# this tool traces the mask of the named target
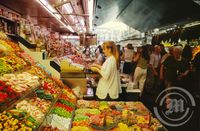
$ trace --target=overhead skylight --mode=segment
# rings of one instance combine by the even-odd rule
[[[97,27],[98,28],[107,29],[120,30],[125,30],[129,27],[127,25],[121,22],[114,21],[110,21],[112,22],[109,22]]]

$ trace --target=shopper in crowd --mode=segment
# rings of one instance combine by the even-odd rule
[[[103,53],[103,50],[100,44],[97,48],[96,52],[95,50],[96,55],[96,59],[95,63],[101,65],[104,63],[105,59],[105,57]]]
[[[132,72],[132,65],[133,61],[132,63],[133,57],[134,52],[132,44],[129,43],[125,48],[123,53],[122,58],[124,61],[123,69],[123,73],[127,75],[127,77],[131,79],[131,76],[130,76]]]
[[[161,60],[160,64],[161,62],[161,66],[162,64],[168,56],[172,56],[173,54],[173,50],[174,46],[171,46],[170,48],[169,46],[168,53],[166,53],[166,54],[162,56]]]
[[[138,48],[133,60],[135,62],[137,62],[137,64],[134,74],[134,80],[135,86],[139,88],[141,92],[140,96],[142,95],[144,87],[145,79],[146,81],[147,71],[147,67],[149,60],[149,56],[147,46],[141,46],[143,47],[138,47]]]
[[[160,46],[156,45],[154,46],[154,50],[150,56],[150,62],[149,60],[150,69],[152,74],[151,76],[152,86],[151,84],[152,88],[156,88],[158,87],[159,79],[160,64],[161,56],[161,51]]]
[[[184,48],[182,53],[181,64],[179,71],[178,81],[180,86],[188,90],[188,91],[192,91],[192,87],[190,87],[192,82],[191,71],[192,71],[191,66],[192,52],[192,48],[188,45],[187,44]]]
[[[165,88],[169,88],[173,86],[178,86],[178,82],[177,82],[179,74],[179,72],[181,64],[181,58],[182,50],[183,50],[181,46],[174,46],[173,49],[173,55],[169,55],[162,64],[163,64],[164,84]],[[169,104],[171,99],[168,97],[167,96],[165,103],[166,101],[166,108],[169,108],[170,104]],[[169,91],[169,89],[167,93],[171,92]]]
[[[167,53],[161,58],[161,62],[159,63],[161,63],[160,68],[160,72],[159,77],[160,75],[160,81],[161,85],[160,85],[163,90],[165,88],[164,79],[164,67],[163,63],[168,57],[173,56],[173,52],[174,46],[170,46],[172,47],[169,47],[168,52],[169,53]]]
[[[163,63],[164,71],[164,75],[165,87],[167,87],[167,88],[172,86],[176,86],[177,82],[176,84],[177,80],[177,76],[179,75],[180,65],[181,67],[181,61],[182,47],[180,46],[175,46],[173,50],[173,55],[166,58],[166,59]]]
[[[161,59],[166,53],[167,55],[166,49],[165,51],[165,46],[162,44],[158,45],[160,46],[161,53],[160,51]]]
[[[125,47],[122,47],[121,51],[120,49],[119,57],[120,55],[119,59],[120,57],[119,63],[120,61],[120,72],[123,72],[124,62],[123,58],[124,50]]]
[[[101,100],[114,100],[118,99],[119,95],[120,92],[121,94],[121,89],[119,73],[119,64],[118,59],[119,61],[118,55],[119,57],[118,53],[117,48],[114,42],[112,41],[107,41],[103,43],[103,51],[106,57],[106,61],[104,62],[102,66],[98,65],[99,64],[94,64],[91,66],[91,70],[98,72],[99,72],[102,77],[101,78],[98,83],[98,85],[96,91],[96,96]]]

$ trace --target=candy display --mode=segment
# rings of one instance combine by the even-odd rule
[[[34,105],[31,105],[27,100],[24,100],[20,102],[16,105],[16,109],[19,109],[28,113],[34,118],[38,121],[41,121],[44,117],[44,113],[40,110],[41,109]]]
[[[1,31],[0,32],[0,39],[5,40],[3,39],[8,39],[7,35]]]
[[[20,95],[16,92],[13,90],[11,86],[6,84],[4,81],[0,80],[0,109],[5,109],[3,108],[9,106],[12,102],[18,99]]]
[[[95,101],[91,101],[79,100],[77,104],[78,109],[75,110],[75,116],[73,122],[73,130],[78,129],[80,129],[80,127],[86,127],[90,129],[119,131],[131,131],[135,130],[139,131],[146,130],[153,131],[162,125],[156,120],[158,119],[153,118],[147,108],[140,102],[109,102],[103,101],[99,102]]]
[[[47,116],[47,121],[45,121],[45,124],[48,125],[43,127],[43,131],[45,131],[45,129],[51,128],[51,130],[55,129],[63,131],[61,130],[64,130],[65,131],[69,129],[70,128],[71,118],[66,118],[59,116],[56,114],[49,114],[51,115]]]
[[[56,130],[54,131],[62,130],[66,130],[70,129],[73,113],[75,109],[76,97],[73,93],[72,90],[65,86],[59,79],[51,77],[47,70],[41,64],[35,63],[33,59],[29,55],[22,51],[18,44],[11,41],[7,39],[0,39],[0,98],[0,102],[1,112],[4,111],[3,113],[0,113],[0,130],[14,130],[25,131],[38,130],[45,118],[46,114],[50,113],[49,116],[53,118],[50,124],[42,129],[45,130]],[[62,90],[63,94],[60,96]]]
[[[63,94],[61,94],[60,99],[65,99],[73,103],[76,103],[77,97],[76,96],[71,89],[67,88],[65,88],[61,91],[63,91]]]
[[[5,111],[2,113],[0,113],[0,130],[17,130],[22,131],[26,130],[27,131],[31,131],[36,128],[38,127],[38,123],[33,117],[29,116],[28,115],[28,114],[20,110],[14,109],[6,111]]]
[[[52,113],[54,113],[60,116],[67,118],[72,118],[72,113],[69,112],[63,108],[59,107],[55,107],[52,111]]]
[[[76,126],[72,128],[71,131],[91,131],[91,129],[85,126]]]
[[[9,52],[14,51],[12,47],[10,45],[9,46],[5,40],[0,39],[0,46],[1,48],[0,49],[4,51],[5,52]]]
[[[40,79],[36,76],[34,76],[26,72],[22,72],[24,73],[16,74],[5,74],[1,77],[0,78],[1,80],[6,82],[6,84],[12,85],[11,88],[16,92],[21,93],[31,89],[33,89],[39,86],[40,84],[38,80]]]
[[[40,79],[44,79],[47,78],[47,74],[44,70],[39,67],[35,65],[30,67],[32,68],[29,70],[27,70],[27,72],[33,75],[35,75],[39,77]]]
[[[51,102],[54,98],[54,96],[45,92],[45,90],[41,89],[37,89],[36,91],[37,97],[41,98],[42,99],[51,100]]]
[[[26,63],[23,59],[18,57],[14,54],[10,54],[8,55],[1,58],[0,57],[0,61],[4,62],[2,63],[6,63],[6,64],[11,66],[14,72],[15,71],[22,70],[27,64]],[[1,72],[0,72],[1,75],[3,73]]]
[[[47,78],[43,80],[42,83],[42,87],[41,88],[46,92],[44,93],[49,94],[53,96],[54,98],[57,97],[57,96],[61,90],[59,85],[54,81],[50,78]]]
[[[51,127],[52,126],[47,126],[49,127],[45,127],[41,130],[44,131],[59,131],[59,129]]]
[[[37,98],[39,97],[35,97],[33,98],[32,98],[29,100],[30,104],[36,106],[44,113],[46,113],[50,107],[51,103],[50,101],[43,99]]]
[[[76,97],[73,93],[71,89],[70,89],[66,86],[62,89],[62,93],[58,98],[58,99],[56,103],[51,111],[51,113],[47,116],[45,121],[43,125],[43,130],[48,128],[49,129],[50,127],[55,128],[61,130],[65,130],[63,131],[70,129],[70,127],[75,108],[76,101]]]
[[[32,128],[29,127],[24,124],[21,124],[18,119],[15,118],[11,115],[9,115],[4,112],[5,113],[1,113],[0,116],[0,130],[13,130],[24,131],[24,130],[28,131],[32,131]]]
[[[35,65],[35,62],[31,56],[24,52],[17,52],[17,55],[25,60],[27,64],[28,63],[30,65]]]
[[[13,50],[16,52],[21,52],[22,50],[17,43],[11,41],[7,39],[6,41],[5,41],[7,45],[9,45],[12,49]]]
[[[0,76],[6,73],[10,73],[14,71],[11,65],[7,65],[5,61],[1,59],[0,60]]]

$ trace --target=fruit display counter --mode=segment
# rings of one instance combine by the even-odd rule
[[[154,131],[158,129],[159,128],[163,128],[164,131],[165,129],[159,122],[156,118],[152,117],[151,113],[149,111],[141,102],[113,102],[99,101],[101,102],[95,101],[90,101],[80,100],[78,101],[77,102],[77,108],[75,111],[75,115],[72,123],[73,125],[71,131],[81,131],[79,130],[90,131],[102,130],[111,131]]]
[[[58,99],[55,105],[46,118],[40,129],[40,130],[47,131],[66,131],[70,130],[71,126],[72,120],[74,113],[76,103],[76,99],[77,99],[75,95],[74,94],[71,89],[65,87],[64,89],[63,87],[62,93],[58,98]]]
[[[19,47],[17,43],[11,41],[6,37],[2,34],[3,37],[0,38],[0,131],[9,130],[27,131],[38,130],[42,130],[41,125],[45,119],[49,116],[53,116],[53,120],[63,122],[63,125],[55,127],[57,128],[61,127],[70,128],[70,124],[72,119],[76,101],[76,97],[73,93],[71,89],[65,86],[61,81],[57,79],[52,77],[41,65],[37,63],[27,54]],[[53,127],[57,124],[52,123]]]

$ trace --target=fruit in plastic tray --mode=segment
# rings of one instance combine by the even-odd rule
[[[75,116],[73,121],[83,121],[91,119],[87,116],[81,115],[77,115]]]
[[[103,126],[104,122],[104,118],[105,120],[104,115],[94,115],[90,117],[90,121],[92,125],[93,124],[99,126]]]
[[[34,65],[35,63],[34,59],[28,54],[24,52],[17,52],[17,55],[22,58],[30,65]]]
[[[47,121],[46,120],[46,125],[51,125],[52,128],[57,128],[59,130],[63,131],[67,131],[70,127],[71,122],[71,118],[66,118],[59,116],[56,114],[51,114],[46,117]]]
[[[0,76],[7,73],[10,73],[14,71],[11,65],[6,64],[5,61],[4,61],[0,59]]]
[[[3,32],[1,30],[0,32],[0,39],[8,39],[7,35]]]
[[[68,94],[61,94],[59,98],[60,99],[62,99],[70,102],[75,104],[76,103],[76,99],[73,99],[69,98]]]
[[[10,105],[12,101],[17,99],[18,97],[19,99],[19,94],[14,91],[10,85],[8,85],[4,82],[0,80],[0,107],[3,106],[5,107],[6,105],[6,107]]]
[[[25,61],[21,58],[18,57],[14,54],[10,54],[8,55],[1,58],[0,57],[0,61],[2,61],[8,65],[12,66],[12,67],[14,71],[21,70],[27,65]]]
[[[6,40],[6,44],[10,46],[15,52],[19,52],[22,51],[18,44],[13,42],[9,40]]]
[[[46,91],[51,94],[58,94],[59,92],[58,86],[57,88],[55,85],[55,84],[48,81],[47,83],[47,81],[43,81],[42,84],[42,88]]]
[[[40,99],[40,98],[35,97],[33,98],[32,98],[29,100],[30,104],[35,106],[39,108],[43,113],[46,113],[48,110],[51,104],[51,102],[44,99]]]
[[[47,75],[47,74],[44,70],[37,66],[31,66],[31,69],[27,71],[29,73],[33,75],[35,75],[39,77],[39,78],[43,80],[44,79],[46,79]]]
[[[59,131],[59,129],[58,128],[54,128],[51,126],[45,126],[47,127],[43,127],[42,131]]]
[[[0,44],[1,50],[4,50],[2,51],[7,52],[14,51],[12,47],[10,45],[9,46],[5,40],[1,40],[0,38]]]
[[[92,131],[89,127],[83,126],[75,126],[70,130],[73,131]]]
[[[55,105],[55,107],[59,107],[64,109],[69,112],[72,112],[74,110],[73,107],[69,106],[66,105],[59,102],[58,101]]]
[[[92,101],[78,100],[77,103],[77,107],[78,105],[79,109],[75,110],[75,117],[73,121],[73,127],[80,126],[93,126],[91,125],[102,126],[106,125],[108,126],[119,122],[118,127],[113,130],[120,131],[129,131],[136,130],[140,131],[144,130],[153,131],[157,129],[157,128],[161,126],[157,119],[153,118],[147,108],[140,102],[105,102],[107,101],[96,102],[93,107],[93,109],[90,109],[90,107],[91,103],[95,103]],[[110,107],[103,110],[98,110],[100,106],[105,107]],[[89,117],[90,121],[90,122],[87,121],[87,117]],[[80,106],[84,104],[87,106]],[[88,106],[89,108],[86,107]],[[94,113],[97,112],[99,113]]]
[[[59,102],[68,106],[73,107],[71,108],[75,109],[75,104],[69,101],[62,99],[58,99],[58,103]]]
[[[51,112],[52,114],[56,114],[63,117],[68,118],[72,118],[72,113],[67,111],[63,108],[59,107],[55,107]]]
[[[39,109],[41,108],[36,107],[38,106],[32,105],[26,100],[23,100],[17,104],[16,107],[16,108],[28,113],[29,114],[38,121],[41,121],[44,117],[44,113]]]
[[[100,110],[96,109],[82,108],[78,109],[75,111],[76,116],[77,115],[80,114],[81,115],[90,114],[95,115],[99,115],[101,113]]]
[[[14,91],[19,93],[24,92],[28,90],[33,89],[40,85],[39,80],[40,79],[36,76],[34,76],[26,72],[22,72],[24,73],[16,74],[5,74],[1,77],[0,78],[1,80],[6,82],[6,84],[11,85],[12,85],[11,87]]]
[[[117,130],[122,131],[131,131],[126,124],[122,123],[118,123],[118,127]],[[134,129],[133,131],[135,131]],[[137,131],[137,130],[136,129],[136,131]]]
[[[75,101],[76,101],[76,97],[73,93],[72,90],[71,90],[64,88],[63,90],[63,94],[67,94],[67,97],[72,100]]]
[[[27,119],[24,123],[25,115],[24,116],[23,112],[16,110],[8,110],[7,112],[5,111],[2,113],[0,113],[0,130],[14,130],[21,131],[25,130],[28,131],[32,131],[32,127],[33,129],[35,125],[30,121]],[[27,125],[28,124],[30,125]]]

